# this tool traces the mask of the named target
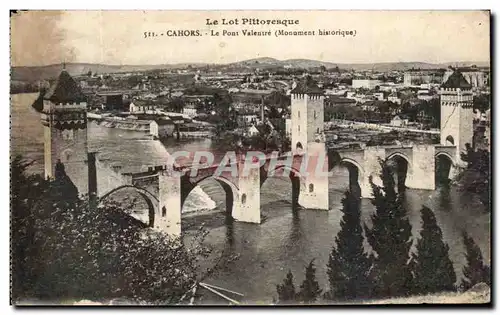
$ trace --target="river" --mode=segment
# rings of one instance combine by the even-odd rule
[[[348,170],[339,167],[329,181],[330,192],[329,197],[330,211],[302,210],[293,215],[291,203],[291,181],[286,178],[268,178],[263,185],[261,195],[261,212],[267,219],[259,225],[238,222],[226,223],[223,214],[215,211],[225,209],[225,197],[223,189],[215,180],[207,179],[200,183],[199,188],[190,193],[183,208],[183,212],[194,212],[209,209],[214,211],[203,215],[182,220],[190,223],[190,230],[205,222],[209,232],[206,242],[218,250],[225,249],[240,256],[205,282],[243,293],[245,303],[270,303],[276,295],[276,284],[280,284],[289,268],[293,272],[297,288],[304,277],[304,269],[311,259],[315,259],[318,281],[323,288],[327,287],[326,264],[334,239],[340,228],[342,194],[348,186]],[[479,246],[486,261],[490,261],[490,215],[482,211],[483,207],[475,197],[458,192],[455,188],[448,189],[440,188],[434,191],[407,190],[408,212],[415,238],[420,228],[420,210],[423,204],[433,209],[446,241],[450,248],[450,257],[453,262],[458,279],[462,278],[462,268],[465,262],[464,249],[461,233],[464,229],[471,235]],[[186,142],[142,140],[142,133],[100,127],[89,123],[89,147],[100,152],[99,157],[118,163],[126,168],[134,168],[141,164],[159,164],[166,159],[166,153],[178,150],[193,151],[201,149],[214,151],[211,141],[207,139]],[[36,161],[30,171],[43,172],[43,135],[39,115],[31,107],[36,94],[18,94],[11,97],[11,154],[22,154],[25,158]],[[368,199],[362,201],[362,219],[369,225],[373,207]],[[205,302],[219,302],[222,300],[207,298]],[[215,151],[215,155],[223,156],[224,152]]]

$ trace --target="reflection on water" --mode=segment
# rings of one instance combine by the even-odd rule
[[[346,168],[334,168],[334,175],[329,181],[330,192],[329,197],[330,211],[294,210],[292,204],[292,184],[290,178],[268,178],[262,186],[261,197],[261,212],[265,219],[260,225],[234,222],[223,213],[214,213],[183,219],[183,228],[187,235],[202,224],[206,225],[210,232],[205,241],[217,249],[240,255],[239,259],[227,265],[225,269],[206,280],[211,283],[243,293],[246,301],[269,303],[276,294],[276,284],[280,283],[289,269],[294,273],[296,285],[303,281],[305,265],[312,259],[316,261],[318,281],[323,288],[327,285],[326,264],[334,239],[340,228],[342,194],[349,186],[349,174]],[[427,191],[406,189],[405,193],[409,219],[413,227],[413,234],[416,238],[421,225],[420,210],[423,204],[434,210],[445,240],[450,245],[450,257],[454,264],[458,279],[462,277],[461,269],[465,262],[464,251],[461,233],[465,229],[478,244],[486,260],[490,261],[490,216],[481,210],[485,208],[472,195],[459,192],[455,187],[441,187],[434,191]],[[163,143],[156,141],[137,141],[138,134],[111,129],[93,129],[91,144],[103,153],[99,156],[134,167],[137,163],[150,163],[163,161],[168,153],[178,150],[190,151],[211,149],[220,160],[225,152],[213,150],[211,141],[207,139],[188,142],[167,141]],[[37,160],[34,170],[41,171],[43,164],[43,135],[39,117],[26,103],[37,95],[14,95],[12,101],[12,151]],[[207,179],[201,182],[199,187],[188,196],[183,211],[206,209],[225,210],[225,194],[223,188],[214,180]],[[370,201],[365,199],[362,203],[361,219],[369,226],[373,207]]]

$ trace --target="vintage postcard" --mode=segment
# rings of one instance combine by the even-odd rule
[[[11,11],[10,22],[11,46],[10,100],[11,124],[11,305],[298,305],[433,304],[462,303],[491,306],[491,172],[491,124],[490,11],[32,11]]]

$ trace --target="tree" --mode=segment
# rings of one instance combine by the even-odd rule
[[[43,195],[47,188],[46,180],[41,175],[25,175],[26,171],[32,163],[23,160],[20,156],[16,156],[11,163],[11,230],[12,268],[11,272],[12,292],[12,297],[22,296],[24,292],[28,291],[34,286],[36,271],[35,267],[36,265],[35,257],[39,254],[40,249],[31,245],[35,235],[35,230],[31,228],[35,223],[35,217],[31,215],[31,210],[37,203],[39,196]]]
[[[56,300],[102,299],[123,298],[137,302],[142,301],[154,304],[170,304],[180,302],[182,298],[204,275],[199,272],[198,259],[209,254],[211,250],[196,241],[193,246],[185,245],[179,239],[174,239],[164,234],[147,229],[145,224],[127,215],[131,210],[112,202],[102,204],[98,207],[90,207],[86,201],[68,197],[68,193],[61,189],[66,186],[64,169],[59,167],[55,180],[47,180],[38,175],[25,175],[28,164],[18,157],[12,161],[11,169],[12,179],[12,211],[13,215],[11,224],[13,257],[12,284],[12,298],[14,302],[24,299]],[[205,235],[205,231],[200,230],[201,236]]]
[[[282,108],[283,110],[287,110],[291,103],[291,99],[289,95],[288,97],[284,92],[278,91],[274,91],[264,98],[264,103],[272,108]]]
[[[139,84],[142,83],[142,77],[138,75],[133,75],[127,78],[127,84],[129,88],[131,88],[135,87]]]
[[[463,290],[467,290],[476,284],[481,283],[485,283],[491,286],[491,275],[490,268],[484,263],[482,255],[480,249],[471,237],[464,231],[463,236],[464,244],[466,249],[466,253],[467,265],[463,267],[464,278],[461,285]]]
[[[181,98],[177,97],[173,98],[170,101],[167,106],[170,111],[174,112],[178,112],[178,113],[182,112],[183,109],[185,105],[185,101]]]
[[[306,268],[305,274],[305,278],[303,282],[300,286],[300,290],[298,294],[300,300],[306,303],[310,303],[315,301],[320,295],[322,290],[319,288],[319,284],[316,280],[316,276],[315,275],[316,269],[314,266],[314,258]]]
[[[389,297],[405,295],[410,292],[412,276],[408,264],[409,256],[409,252],[411,245],[411,226],[403,202],[403,194],[396,193],[393,170],[382,161],[379,161],[382,170],[380,176],[384,186],[380,187],[373,183],[373,179],[370,175],[370,181],[373,191],[372,203],[375,207],[376,211],[372,218],[373,225],[371,229],[365,225],[365,229],[368,241],[372,248],[377,254],[373,266],[371,275],[374,281],[374,295],[381,297]]]
[[[412,254],[412,264],[414,272],[414,292],[418,294],[425,294],[446,291],[454,291],[455,287],[456,275],[451,261],[449,257],[449,246],[444,243],[441,230],[437,223],[434,213],[427,207],[423,206],[421,210],[422,226],[419,239],[416,246],[417,252]]]
[[[461,153],[461,159],[465,162],[467,162],[467,170],[461,174],[469,175],[464,177],[465,179],[464,188],[468,191],[477,194],[482,204],[490,208],[490,196],[491,190],[490,179],[491,175],[490,166],[490,152],[483,149],[474,150],[470,144],[466,142],[466,151]]]
[[[231,96],[229,94],[225,93],[215,92],[213,95],[213,101],[214,107],[216,112],[223,117],[227,117],[229,113],[229,109],[232,102]]]
[[[283,280],[283,284],[277,286],[278,299],[278,303],[284,303],[282,304],[292,303],[297,301],[297,295],[293,281],[293,275],[290,269],[287,274],[285,279]]]
[[[370,293],[369,271],[371,266],[371,262],[364,251],[363,240],[363,233],[360,221],[360,199],[351,192],[346,190],[345,195],[342,201],[343,207],[342,209],[343,215],[341,223],[341,229],[335,239],[336,246],[333,246],[327,266],[327,273],[331,290],[325,296],[330,299],[351,299],[367,297]]]
[[[473,102],[473,109],[477,109],[478,110],[482,113],[486,112],[489,108],[490,110],[490,96],[488,95],[483,94],[475,96],[474,95]]]

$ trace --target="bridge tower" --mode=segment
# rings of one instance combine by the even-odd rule
[[[304,81],[299,83],[291,90],[291,144],[293,154],[302,154],[303,158],[300,173],[301,174],[300,183],[299,203],[303,208],[329,210],[328,199],[328,177],[326,174],[328,171],[328,159],[324,134],[324,93],[309,77]]]
[[[43,108],[40,108],[41,114],[41,121],[44,127],[44,160],[45,178],[54,178],[57,164],[63,163],[65,172],[76,187],[80,195],[89,193],[89,169],[87,164],[88,160],[87,131],[87,105],[86,98],[80,89],[77,84],[64,68],[54,83],[41,98],[43,102]]]
[[[457,147],[455,161],[461,162],[460,153],[464,151],[467,143],[473,146],[473,100],[472,85],[468,83],[459,70],[455,70],[441,87],[440,93],[441,101],[441,135],[440,141],[441,145],[454,145]]]

